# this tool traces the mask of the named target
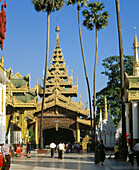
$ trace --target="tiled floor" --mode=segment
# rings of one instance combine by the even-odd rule
[[[57,155],[57,153],[55,153],[55,158],[50,158],[50,153],[44,154],[37,154],[37,153],[33,151],[32,154],[32,158],[28,160],[23,156],[20,158],[12,157],[12,162],[10,170],[24,170],[22,169],[30,170],[102,170],[100,169],[109,170],[122,170],[139,169],[139,167],[136,166],[136,160],[135,162],[135,166],[133,167],[131,167],[129,162],[117,161],[113,160],[115,159],[110,159],[110,160],[106,158],[103,166],[99,164],[95,164],[94,161],[94,154],[92,153],[85,153],[81,154],[75,153],[64,154],[64,156],[62,160],[58,160]]]

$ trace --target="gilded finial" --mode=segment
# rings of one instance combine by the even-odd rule
[[[135,29],[135,35],[136,33],[136,26],[135,24],[134,31]]]
[[[39,78],[37,78],[37,84],[39,84]]]
[[[56,44],[56,48],[59,48],[59,35],[60,29],[58,25],[58,17],[57,19],[57,24],[56,29],[55,29],[57,33]]]

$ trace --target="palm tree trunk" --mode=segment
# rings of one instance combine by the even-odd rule
[[[79,32],[80,42],[81,48],[82,56],[84,67],[85,74],[87,85],[88,91],[89,101],[90,115],[91,121],[90,119],[91,123],[91,137],[92,135],[92,115],[91,102],[91,98],[90,89],[89,82],[87,74],[86,65],[85,60],[83,47],[82,38],[81,32],[80,17],[80,7],[81,9],[80,4],[78,4],[78,26]]]
[[[47,12],[47,36],[46,51],[46,57],[45,68],[44,79],[43,86],[44,84],[43,88],[44,86],[43,91],[42,106],[41,114],[40,127],[40,149],[43,149],[43,131],[42,127],[43,121],[43,112],[44,106],[45,94],[46,82],[47,74],[48,64],[49,50],[49,39],[50,25],[50,15],[48,10]]]
[[[125,105],[124,101],[125,103],[124,98],[124,70],[123,55],[123,51],[122,36],[121,28],[120,13],[119,0],[116,0],[116,6],[117,18],[118,30],[119,40],[119,44],[120,60],[120,67],[121,83],[121,94],[122,110],[122,143],[123,155],[123,159],[126,159],[127,153],[127,149],[126,134],[125,116]]]
[[[98,50],[98,31],[96,27],[96,50],[95,59],[94,72],[94,95],[93,108],[94,124],[94,142],[96,138],[96,123],[95,114],[96,100],[96,68],[97,64]]]

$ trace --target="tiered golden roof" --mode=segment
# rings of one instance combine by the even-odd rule
[[[88,109],[83,109],[83,105],[80,100],[80,102],[76,102],[72,100],[72,97],[77,97],[78,93],[78,80],[76,80],[76,84],[77,85],[73,86],[73,73],[71,69],[71,75],[69,78],[68,73],[68,66],[66,69],[65,66],[64,58],[62,52],[62,51],[59,45],[59,35],[60,29],[57,22],[56,32],[57,32],[56,42],[56,47],[54,50],[53,56],[52,59],[52,63],[50,64],[50,68],[48,71],[48,77],[46,81],[45,98],[44,110],[50,108],[54,106],[59,106],[66,109],[70,110],[79,114],[78,116],[82,115],[83,116],[88,117],[89,111]],[[43,95],[43,87],[39,87],[39,94],[41,98]],[[37,112],[41,111],[41,102],[38,103]]]

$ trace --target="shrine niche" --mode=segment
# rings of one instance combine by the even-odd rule
[[[80,142],[80,133],[82,133],[82,130],[90,130],[91,123],[88,119],[89,111],[86,106],[85,110],[81,101],[81,99],[79,102],[75,102],[72,98],[73,97],[77,97],[78,93],[78,79],[76,79],[76,83],[74,87],[73,84],[73,71],[71,71],[71,76],[69,76],[69,71],[68,67],[66,68],[65,69],[66,63],[65,65],[63,54],[61,49],[59,45],[59,35],[60,29],[57,22],[56,33],[57,33],[56,42],[56,47],[53,54],[52,61],[50,65],[50,70],[49,68],[47,74],[48,76],[46,81],[45,94],[44,110],[43,117],[43,123],[42,127],[43,131],[43,136],[45,140],[44,144],[48,144],[52,139],[53,141],[53,136],[51,132],[56,133],[56,137],[58,133],[59,135],[63,141],[64,142],[68,140],[69,140],[67,135],[67,140],[64,136],[65,132],[71,136],[71,140],[74,141]],[[36,128],[36,133],[37,139],[36,137],[37,142],[39,140],[40,132],[40,124],[41,114],[42,100],[40,100],[37,105],[37,109],[35,114],[33,115],[38,118],[38,122]],[[39,86],[39,96],[42,97],[43,95],[43,89],[44,87]],[[43,77],[43,85],[44,83],[44,75]]]

